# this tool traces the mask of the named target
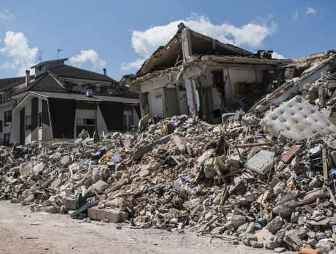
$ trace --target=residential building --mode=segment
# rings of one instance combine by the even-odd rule
[[[237,109],[247,110],[260,98],[276,85],[275,81],[281,77],[280,66],[290,63],[291,60],[272,59],[272,51],[265,51],[261,50],[256,53],[237,47],[231,44],[224,43],[189,29],[182,22],[175,36],[165,45],[156,50],[150,58],[146,60],[132,81],[133,85],[140,93],[141,114],[149,113],[152,117],[163,118],[180,114],[194,114],[210,122],[219,122],[222,114],[226,112],[231,112]]]
[[[27,69],[25,77],[0,79],[0,144],[25,144],[35,141],[47,141],[53,139],[75,139],[84,128],[91,134],[95,131],[100,135],[114,130],[121,131],[127,130],[137,125],[139,117],[139,102],[137,94],[130,92],[127,86],[121,85],[116,81],[106,75],[106,71],[102,74],[82,69],[65,64],[66,59],[58,59],[39,63],[32,67],[34,75]]]

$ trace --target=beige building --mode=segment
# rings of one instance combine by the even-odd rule
[[[290,62],[290,60],[284,60],[272,59],[272,51],[260,51],[256,54],[230,44],[225,44],[207,36],[194,32],[180,23],[178,32],[165,46],[161,47],[148,59],[144,62],[132,83],[140,93],[140,101],[142,114],[149,113],[154,117],[162,118],[180,114],[195,114],[210,122],[218,122],[224,112],[231,112],[239,108],[245,110],[252,106],[255,101],[263,96],[280,74],[279,67]]]

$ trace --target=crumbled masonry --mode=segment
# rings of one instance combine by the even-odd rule
[[[271,249],[280,252],[287,250],[304,251],[318,249],[320,253],[334,253],[336,242],[336,137],[332,115],[335,104],[336,86],[335,74],[331,72],[317,81],[301,88],[299,79],[286,83],[274,92],[268,95],[247,113],[238,112],[218,125],[211,125],[196,118],[183,115],[165,119],[155,124],[146,122],[138,133],[112,133],[95,143],[92,138],[84,136],[74,142],[54,142],[12,147],[1,147],[0,190],[0,199],[31,206],[32,211],[44,211],[52,213],[68,213],[72,218],[79,219],[88,218],[112,223],[127,222],[136,228],[158,228],[182,232],[186,229],[205,235],[235,242],[239,241],[248,246]],[[302,117],[296,117],[297,111],[292,112],[292,107],[286,107],[294,100],[298,100],[307,107],[300,109]],[[305,108],[313,110],[319,121],[307,116],[313,112],[304,112]],[[277,107],[283,111],[275,118],[272,112],[277,112]],[[281,121],[281,127],[272,123],[272,119]],[[327,90],[323,93],[318,94],[319,87]],[[282,97],[281,101],[274,102],[274,98]],[[290,84],[298,89],[287,89]]]

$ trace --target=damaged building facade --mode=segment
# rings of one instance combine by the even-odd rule
[[[219,122],[222,114],[240,108],[246,110],[271,89],[277,79],[281,77],[280,67],[291,62],[291,60],[272,59],[272,51],[258,51],[256,54],[230,44],[225,44],[207,36],[198,33],[180,24],[177,34],[163,47],[161,47],[145,62],[137,73],[133,83],[140,93],[141,111],[143,115],[148,113],[153,117],[162,118],[182,114],[196,114],[209,122]]]
[[[67,59],[59,59],[50,61],[42,62],[32,67],[36,71],[33,76],[27,69],[25,77],[12,78],[0,80],[0,143],[5,144],[25,144],[35,141],[47,141],[53,139],[75,139],[84,128],[92,135],[95,131],[100,135],[115,130],[119,131],[127,130],[136,126],[139,116],[139,102],[137,94],[130,92],[127,87],[120,84],[106,75],[93,72],[64,64]]]

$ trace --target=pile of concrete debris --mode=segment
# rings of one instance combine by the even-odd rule
[[[226,114],[221,125],[213,125],[182,115],[163,120],[158,123],[142,126],[143,131],[137,134],[113,133],[98,142],[84,135],[74,143],[65,142],[1,148],[0,198],[31,206],[32,211],[45,211],[55,213],[68,213],[74,218],[87,218],[115,223],[128,221],[132,226],[142,228],[154,227],[182,232],[186,228],[197,232],[237,243],[241,241],[248,246],[273,249],[279,252],[287,249],[318,248],[322,254],[333,250],[336,242],[336,128],[332,118],[335,102],[336,82],[331,73],[308,85],[307,78],[315,65],[298,78],[289,81],[266,97],[248,113]]]

